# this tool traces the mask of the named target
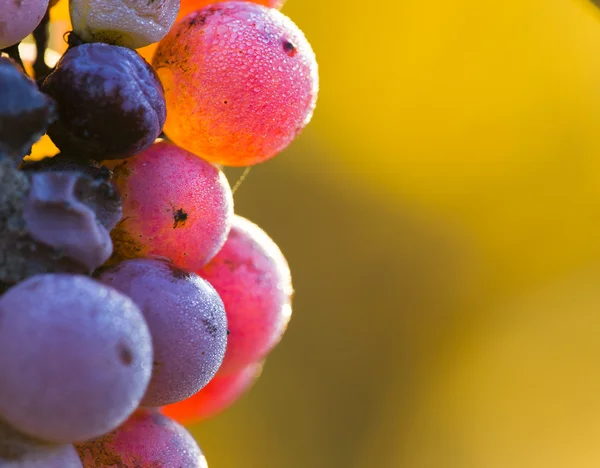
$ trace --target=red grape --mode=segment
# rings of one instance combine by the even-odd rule
[[[255,164],[269,159],[285,148],[311,119],[316,102],[318,87],[317,63],[313,52],[304,35],[292,21],[277,10],[247,2],[226,2],[210,6],[191,14],[175,25],[167,36],[160,42],[153,60],[153,64],[164,86],[167,105],[167,117],[164,130],[171,140],[188,150],[210,161],[231,166],[243,166]]]
[[[148,467],[208,468],[206,460],[194,439],[181,425],[154,410],[137,410],[122,426],[98,439],[81,444],[76,446],[85,468],[126,467]]]
[[[197,272],[214,286],[224,303],[230,332],[226,354],[218,376],[237,371],[251,363],[261,360],[279,341],[291,316],[291,297],[293,292],[289,267],[279,248],[267,234],[255,224],[239,216],[234,216],[231,230],[224,246],[211,262]]]
[[[253,363],[238,371],[227,375],[217,376],[211,380],[207,386],[194,395],[180,402],[163,407],[161,411],[166,415],[183,424],[193,424],[209,418],[228,408],[247,392],[260,375],[262,368],[262,363]]]
[[[188,14],[194,11],[199,10],[213,4],[220,3],[229,0],[180,0],[180,6],[176,22]],[[286,1],[284,0],[248,0],[253,2],[267,7],[280,9]]]
[[[116,259],[122,259],[152,256],[161,256],[169,259],[182,268],[193,271],[203,266],[216,254],[225,241],[233,213],[233,201],[230,187],[223,173],[212,165],[177,146],[161,141],[131,159],[116,161],[107,161],[107,165],[114,171],[114,180],[123,198],[123,218],[112,233]]]

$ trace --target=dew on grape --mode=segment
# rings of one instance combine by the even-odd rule
[[[227,342],[227,321],[223,304],[213,287],[196,274],[181,269],[167,261],[155,259],[133,259],[111,266],[100,273],[99,280],[129,296],[142,310],[152,336],[154,353],[153,374],[147,391],[142,401],[143,406],[160,406],[183,400],[197,392],[207,384],[217,371],[223,359]]]
[[[233,200],[230,187],[223,173],[209,163],[170,143],[160,142],[132,158],[120,161],[106,161],[107,166],[113,170],[113,179],[123,198],[123,218],[112,232],[116,260],[140,257],[157,256],[168,258],[180,267],[190,270],[196,270],[208,262],[218,251],[225,241],[233,214]]]
[[[206,460],[192,435],[183,427],[174,421],[156,411],[147,409],[139,409],[124,424],[100,438],[76,445],[76,447],[85,468],[126,467],[170,467],[193,468],[208,468]]]
[[[212,5],[192,13],[181,20],[159,44],[152,62],[164,86],[168,112],[164,131],[173,142],[203,158],[216,163],[233,166],[248,166],[267,160],[288,146],[311,119],[318,92],[318,74],[315,56],[305,36],[291,20],[275,9],[247,2],[234,1]]]
[[[152,349],[150,332],[138,307],[126,296],[115,290],[83,276],[64,274],[46,274],[32,277],[11,288],[0,297],[0,406],[0,418],[27,435],[49,442],[66,443],[86,440],[103,434],[121,424],[136,408],[144,395],[151,375]],[[129,356],[123,360],[124,351]]]
[[[87,42],[102,42],[132,48],[139,48],[157,42],[165,36],[173,25],[179,9],[179,0],[150,1],[146,0],[70,0],[69,5],[71,20],[75,33],[83,40]]]
[[[230,332],[226,354],[218,375],[223,375],[237,371],[251,363],[261,360],[280,340],[291,317],[291,297],[293,292],[289,267],[279,248],[261,228],[246,219],[236,215],[233,220],[231,231],[221,251],[202,269],[197,272],[212,284],[224,302]]]

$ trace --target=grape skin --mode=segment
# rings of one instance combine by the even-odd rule
[[[230,187],[223,173],[210,164],[173,144],[160,141],[133,158],[121,161],[107,161],[107,166],[114,171],[114,181],[123,198],[123,219],[111,233],[114,244],[115,260],[152,256],[161,256],[169,259],[182,268],[192,271],[202,267],[215,255],[224,243],[233,217],[233,200]]]
[[[33,32],[44,16],[48,5],[48,0],[22,0],[18,1],[3,1],[0,8],[0,22],[3,26],[0,30],[0,50],[6,48],[19,42]]]
[[[41,89],[55,99],[58,105],[59,119],[48,128],[48,135],[60,150],[84,159],[119,159],[131,156],[149,147],[161,133],[166,113],[163,89],[153,69],[139,54],[127,48],[98,43],[90,43],[71,48],[61,58],[54,71],[44,79]]]
[[[194,439],[181,425],[153,410],[138,410],[120,427],[98,439],[81,444],[76,445],[84,468],[102,468],[115,466],[124,467],[167,467],[190,468],[208,468],[205,458]]]
[[[73,445],[62,445],[44,444],[17,432],[12,428],[0,420],[0,468],[83,468],[78,455]]]
[[[179,0],[150,1],[146,0],[69,0],[69,7],[71,20],[75,33],[83,40],[87,42],[102,42],[132,48],[138,48],[157,42],[165,36],[174,23],[179,7]]]
[[[262,363],[253,363],[236,372],[221,376],[217,376],[210,381],[208,385],[194,395],[180,402],[166,406],[161,409],[162,413],[182,424],[191,425],[213,417],[231,406],[251,388],[262,372]]]
[[[247,166],[262,162],[272,157],[289,145],[311,119],[318,93],[318,72],[315,56],[305,36],[293,22],[277,10],[248,2],[234,1],[212,5],[192,13],[176,24],[159,44],[152,62],[164,86],[168,113],[163,132],[175,143],[209,161],[230,166]]]
[[[86,277],[67,274],[48,274],[35,276],[16,285],[0,297],[0,413],[0,417],[23,433],[48,442],[65,443],[84,440],[101,435],[122,423],[137,407],[143,396],[150,378],[152,361],[151,335],[139,309],[127,296]]]
[[[238,371],[249,364],[263,359],[272,348],[278,343],[286,328],[291,316],[291,299],[293,291],[289,267],[279,248],[267,234],[257,225],[242,217],[236,215],[233,220],[232,227],[225,245],[212,261],[197,272],[204,278],[209,281],[219,294],[224,303],[230,332],[226,354],[218,375],[222,375]]]
[[[129,296],[140,307],[152,334],[154,354],[153,374],[147,391],[142,401],[143,406],[159,406],[180,401],[192,395],[205,386],[216,373],[223,359],[227,343],[227,321],[222,301],[212,286],[197,275],[178,268],[169,262],[155,259],[133,259],[117,264],[101,272],[99,280]]]

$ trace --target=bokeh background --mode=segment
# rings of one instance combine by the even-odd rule
[[[383,0],[372,4],[353,0],[288,0],[283,10],[307,33],[320,62],[321,92],[313,122],[285,153],[253,169],[235,196],[236,210],[261,225],[280,245],[291,265],[296,292],[293,317],[287,335],[268,360],[261,380],[236,406],[214,419],[192,428],[207,456],[211,468],[593,468],[600,464],[600,15],[588,0],[425,0]],[[240,172],[228,172],[233,184]],[[60,26],[60,5],[54,15]]]

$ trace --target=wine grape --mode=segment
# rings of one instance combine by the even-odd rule
[[[113,170],[113,179],[123,198],[123,218],[112,232],[116,260],[154,255],[168,258],[181,268],[193,271],[203,266],[216,254],[225,241],[233,214],[233,201],[230,187],[223,173],[212,165],[173,144],[160,142],[134,157],[123,161],[106,161],[107,166]]]
[[[80,459],[73,445],[59,445],[42,443],[17,432],[4,422],[0,421],[0,468],[83,468]]]
[[[20,0],[18,1],[3,1],[0,7],[0,37],[0,50],[6,48],[19,42],[33,32],[44,16],[48,7],[48,0]]]
[[[7,58],[0,57],[0,158],[2,153],[18,162],[30,151],[31,147],[45,132],[48,125],[55,119],[55,105],[52,99],[40,92],[35,82],[25,75],[16,65],[13,61]],[[10,2],[11,7],[21,2]],[[4,9],[4,5],[0,9]]]
[[[291,317],[291,297],[293,292],[289,267],[279,248],[267,234],[255,224],[239,216],[234,216],[232,227],[224,246],[211,262],[197,272],[214,286],[224,303],[230,332],[226,354],[218,376],[237,371],[251,363],[261,360],[279,341]]]
[[[48,442],[63,443],[86,440],[103,434],[121,424],[135,409],[141,400],[150,380],[152,361],[152,350],[150,333],[138,307],[127,297],[113,289],[82,276],[63,274],[48,274],[32,277],[11,288],[0,298],[0,417],[21,432]]]
[[[71,20],[75,33],[83,40],[87,42],[102,42],[132,48],[139,48],[158,41],[164,37],[173,25],[179,9],[179,0],[150,1],[146,0],[70,0],[69,5]]]
[[[212,286],[197,275],[179,268],[167,261],[152,259],[134,259],[125,261],[108,268],[100,273],[99,280],[129,296],[140,308],[148,324],[152,337],[154,353],[153,374],[147,391],[142,401],[143,406],[159,406],[180,401],[192,395],[205,386],[216,373],[223,359],[227,342],[227,322],[223,303]]]
[[[232,1],[213,5],[192,13],[176,24],[159,44],[152,62],[164,87],[168,113],[164,131],[173,142],[211,162],[233,166],[248,166],[267,160],[288,146],[311,118],[316,102],[318,87],[317,63],[310,45],[304,35],[292,21],[277,10],[247,2]]]
[[[123,425],[102,437],[76,446],[83,464],[83,468],[130,467],[169,467],[192,468],[208,468],[205,458],[193,437],[179,424],[155,411],[142,409],[135,412]]]
[[[150,65],[136,52],[127,48],[98,43],[76,46],[68,50],[51,73],[43,81],[42,90],[55,99],[58,105],[59,119],[48,128],[48,134],[60,150],[82,158],[97,159],[119,159],[131,156],[150,146],[161,132],[166,112],[162,86]]]

